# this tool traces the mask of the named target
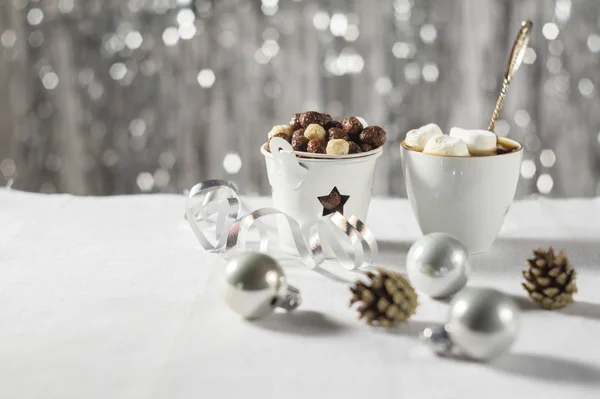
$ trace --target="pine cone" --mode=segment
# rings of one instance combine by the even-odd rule
[[[359,280],[349,290],[354,294],[350,302],[350,306],[357,302],[362,302],[361,306],[358,307],[359,319],[365,319],[367,324],[384,327],[389,327],[398,322],[404,321],[414,314],[417,306],[417,295],[414,289],[402,275],[382,269],[377,269],[378,273],[368,272],[365,273],[370,280],[370,285],[365,284],[363,281]]]
[[[564,251],[561,250],[556,256],[554,250],[551,246],[547,252],[542,248],[533,251],[534,257],[527,260],[530,269],[522,272],[526,281],[522,285],[528,292],[530,297],[537,302],[545,309],[556,309],[561,308],[573,303],[573,294],[577,292],[577,288],[575,282],[576,274],[571,265]]]

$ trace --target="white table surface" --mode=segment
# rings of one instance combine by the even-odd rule
[[[469,285],[492,286],[525,299],[520,283],[524,261],[533,247],[553,245],[566,250],[578,272],[577,303],[564,310],[552,312],[535,309],[522,298],[521,332],[511,352],[489,365],[437,358],[415,338],[424,326],[444,320],[448,304],[421,296],[418,311],[408,324],[390,331],[364,326],[347,306],[350,295],[344,279],[355,276],[338,272],[335,263],[327,266],[339,276],[331,279],[290,261],[284,262],[290,282],[301,289],[305,303],[292,314],[277,314],[258,322],[247,322],[226,308],[218,293],[225,262],[219,255],[203,253],[183,218],[185,197],[172,195],[96,198],[30,194],[0,189],[0,398],[404,398],[600,398],[600,200],[532,200],[514,203],[499,238],[490,252],[472,258],[475,270]],[[406,200],[373,200],[368,223],[380,243],[380,265],[403,270],[406,250],[420,234]],[[248,209],[268,204],[267,199],[248,199]]]

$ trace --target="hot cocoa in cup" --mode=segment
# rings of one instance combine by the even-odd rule
[[[455,128],[451,130],[449,135],[444,135],[437,125],[431,124],[409,132],[400,147],[407,194],[412,208],[423,234],[442,232],[452,235],[461,241],[468,249],[470,253],[480,253],[489,249],[497,236],[514,197],[519,176],[523,152],[520,143],[506,138],[498,138],[492,132],[482,131],[469,131]]]
[[[469,130],[455,127],[451,129],[449,135],[444,135],[440,128],[435,124],[429,124],[420,128],[409,131],[402,145],[407,149],[433,155],[446,156],[489,156],[506,154],[520,149],[520,146],[509,140],[498,137],[492,132],[485,130]]]

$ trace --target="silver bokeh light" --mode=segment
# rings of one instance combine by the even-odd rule
[[[275,308],[280,307],[291,311],[301,304],[300,290],[287,284],[286,278],[282,268],[274,259],[267,255],[260,253],[248,252],[239,255],[229,261],[226,266],[225,277],[222,286],[223,299],[231,309],[245,318],[250,319],[261,318],[271,313]]]

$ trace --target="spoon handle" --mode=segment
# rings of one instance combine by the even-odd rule
[[[522,22],[519,32],[513,44],[505,72],[502,85],[501,91],[496,103],[490,122],[488,126],[488,131],[494,132],[494,127],[503,106],[505,96],[510,82],[522,63],[527,46],[531,34],[533,23],[529,20],[527,20]]]

